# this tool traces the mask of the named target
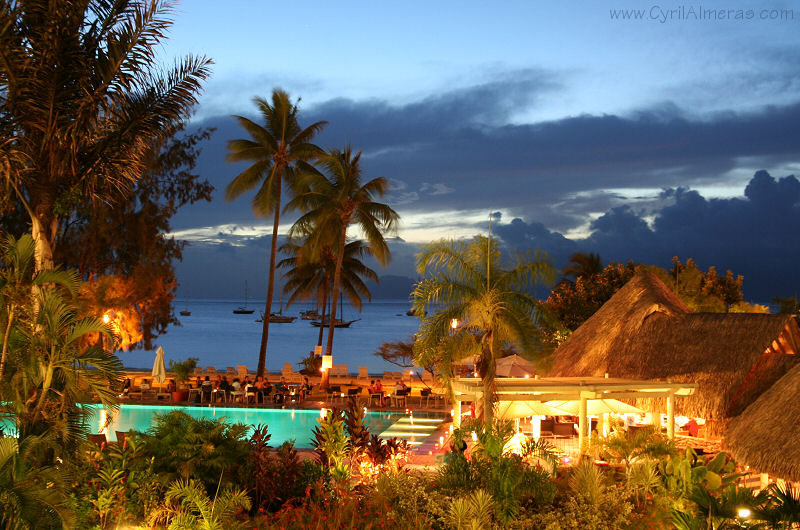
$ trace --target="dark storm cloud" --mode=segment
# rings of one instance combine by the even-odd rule
[[[797,296],[800,292],[800,275],[798,271],[800,248],[796,243],[800,228],[800,182],[793,176],[775,179],[764,171],[758,171],[744,190],[744,198],[722,199],[708,199],[695,191],[682,188],[665,190],[662,196],[670,203],[656,211],[652,226],[648,226],[641,213],[626,205],[613,208],[592,223],[592,235],[586,239],[574,241],[564,240],[538,223],[526,223],[518,219],[497,228],[497,232],[508,245],[519,247],[535,247],[551,252],[557,266],[561,268],[572,251],[599,252],[604,262],[633,260],[668,267],[674,255],[684,261],[691,257],[704,269],[713,265],[722,273],[729,269],[744,276],[744,291],[747,299],[763,303],[779,296]]]
[[[800,104],[770,107],[748,113],[722,112],[700,118],[689,116],[669,102],[627,115],[585,115],[532,124],[508,124],[517,111],[534,110],[538,100],[560,85],[555,77],[543,71],[523,70],[499,76],[491,82],[452,91],[402,105],[380,100],[356,101],[337,99],[303,110],[302,123],[325,119],[331,123],[318,140],[322,146],[340,146],[347,142],[364,152],[363,164],[367,177],[387,176],[395,183],[392,199],[406,211],[429,211],[445,208],[502,208],[525,219],[536,219],[553,229],[568,230],[587,222],[586,213],[602,211],[620,203],[610,190],[629,188],[659,188],[704,185],[722,182],[743,157],[768,170],[797,160],[800,148]],[[222,200],[222,190],[244,166],[224,163],[226,140],[244,136],[243,131],[230,117],[207,119],[202,124],[218,128],[199,161],[198,170],[218,188],[213,206],[199,204],[185,209],[175,218],[176,229],[194,226],[253,222],[248,196],[229,204]]]

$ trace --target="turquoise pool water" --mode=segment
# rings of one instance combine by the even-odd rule
[[[269,409],[210,407],[175,407],[151,405],[121,405],[120,410],[112,419],[105,434],[109,440],[116,440],[115,431],[127,431],[131,429],[144,432],[153,425],[154,414],[163,414],[177,408],[196,418],[224,418],[226,422],[247,424],[252,427],[259,424],[266,424],[271,437],[270,444],[274,447],[288,440],[294,440],[296,448],[311,448],[312,429],[318,425],[317,420],[320,416],[320,410]],[[366,421],[371,433],[380,434],[406,415],[402,413],[376,412],[367,412]],[[96,427],[93,432],[101,432],[106,420],[105,411],[97,405],[86,405],[94,411],[93,423]]]

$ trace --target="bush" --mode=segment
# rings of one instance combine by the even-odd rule
[[[157,414],[154,419],[155,425],[145,433],[132,432],[132,438],[144,444],[143,448],[147,456],[153,457],[153,472],[157,474],[164,485],[178,478],[188,479],[192,478],[201,482],[206,491],[216,491],[220,481],[223,486],[238,484],[240,478],[239,469],[246,460],[250,447],[244,437],[248,428],[242,424],[229,424],[220,419],[196,419],[179,410],[174,410],[166,414]]]
[[[408,473],[383,473],[378,476],[376,483],[376,491],[379,504],[384,504],[391,508],[392,519],[403,522],[404,527],[417,528],[442,528],[447,514],[447,506],[450,502],[448,498],[436,488],[436,480],[431,476],[416,472]]]
[[[613,487],[608,489],[603,493],[592,503],[579,494],[566,497],[561,504],[552,506],[545,512],[519,517],[509,523],[507,528],[513,529],[534,528],[546,530],[615,530],[633,528],[630,517],[633,507],[630,503],[626,501],[624,493]]]

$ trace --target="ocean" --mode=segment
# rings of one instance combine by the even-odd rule
[[[263,301],[249,301],[248,307],[256,311],[250,315],[232,314],[233,310],[244,304],[244,300],[232,299],[189,299],[188,303],[183,300],[176,300],[175,311],[181,326],[169,326],[167,333],[155,338],[154,349],[160,346],[164,349],[166,363],[170,360],[180,361],[190,357],[197,357],[201,367],[213,366],[223,370],[229,366],[245,365],[253,372],[257,366],[262,324],[255,321],[263,308]],[[381,374],[384,370],[399,371],[398,367],[384,361],[373,353],[385,342],[410,340],[417,331],[419,319],[405,315],[410,306],[408,300],[375,300],[369,304],[365,303],[361,313],[344,303],[342,314],[336,316],[345,320],[360,319],[347,328],[337,328],[334,334],[333,351],[333,364],[347,364],[350,373],[357,373],[359,366],[366,366],[370,373]],[[319,329],[299,318],[299,311],[310,308],[301,303],[283,311],[284,315],[298,316],[293,323],[283,324],[270,323],[266,362],[267,371],[279,372],[285,363],[291,363],[297,371],[297,363],[315,348]],[[136,350],[127,352],[117,352],[126,368],[151,370],[155,356],[154,351]],[[177,314],[187,306],[192,315],[185,317]],[[328,336],[326,329],[323,346]],[[273,311],[277,310],[277,304],[273,304]]]

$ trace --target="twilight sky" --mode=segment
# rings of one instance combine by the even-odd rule
[[[757,301],[800,294],[798,233],[800,229],[800,185],[793,177],[800,163],[800,52],[797,43],[800,9],[787,2],[706,2],[699,4],[628,2],[420,2],[226,1],[185,0],[179,7],[165,55],[205,54],[217,63],[195,117],[195,125],[217,127],[197,169],[218,188],[213,203],[189,206],[173,220],[174,235],[192,242],[177,273],[192,296],[240,296],[242,278],[250,279],[251,294],[265,291],[265,257],[271,222],[253,217],[247,197],[225,204],[223,188],[243,167],[225,164],[225,141],[245,135],[229,116],[239,113],[256,119],[253,96],[267,97],[278,85],[301,99],[302,123],[324,119],[331,123],[317,143],[340,148],[346,141],[362,152],[366,177],[390,177],[394,188],[388,200],[403,217],[393,265],[382,274],[411,276],[415,244],[443,237],[464,237],[487,232],[489,211],[500,212],[492,230],[510,247],[546,249],[560,268],[573,251],[598,251],[606,262],[632,259],[667,266],[674,255],[745,275],[745,298]],[[230,278],[218,279],[219,270],[231,271]]]

